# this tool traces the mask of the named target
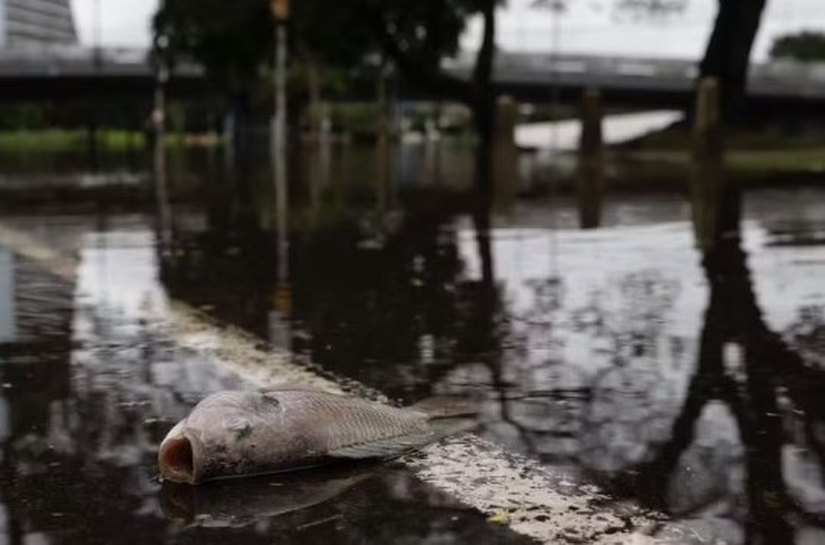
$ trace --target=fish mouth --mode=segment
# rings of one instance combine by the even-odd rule
[[[174,482],[189,484],[197,484],[197,470],[196,457],[197,447],[183,429],[182,422],[174,427],[162,442],[158,452],[158,463],[160,472],[164,479]]]

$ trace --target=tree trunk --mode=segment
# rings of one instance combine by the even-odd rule
[[[723,121],[729,124],[741,124],[745,118],[744,102],[747,88],[747,78],[751,51],[767,0],[719,0],[719,7],[713,31],[706,49],[706,53],[700,65],[700,79],[708,76],[715,77],[720,85],[720,114]]]
[[[477,55],[473,76],[473,99],[472,106],[474,117],[474,122],[479,141],[476,165],[476,181],[481,194],[489,193],[491,188],[492,147],[496,93],[492,81],[495,50],[495,8],[496,4],[494,0],[487,0],[482,10],[482,15],[484,19],[484,28],[482,44]]]
[[[475,126],[478,140],[475,160],[475,188],[476,200],[473,212],[482,267],[482,278],[484,286],[492,288],[494,275],[489,236],[490,228],[490,216],[493,199],[492,189],[493,145],[496,96],[492,80],[495,51],[495,0],[487,0],[482,10],[484,21],[484,29],[482,43],[477,56],[473,75],[472,106]]]

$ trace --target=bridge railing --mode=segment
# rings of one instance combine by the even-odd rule
[[[36,47],[0,48],[0,74],[7,76],[41,75],[45,76],[110,74],[115,75],[148,75],[153,72],[147,48],[110,47],[102,48],[80,47],[57,47],[41,46]],[[179,76],[201,76],[203,72],[202,68],[194,64],[184,63],[175,67],[175,74]]]
[[[591,85],[606,88],[616,87],[646,89],[660,88],[685,91],[693,88],[698,72],[698,62],[693,60],[592,56],[571,54],[553,55],[542,53],[524,53],[500,52],[496,59],[494,70],[496,80],[514,84],[551,84],[555,81],[562,85]],[[749,85],[752,91],[765,95],[779,94],[788,96],[813,97],[825,97],[825,63],[802,63],[787,61],[775,61],[755,64],[751,67]],[[444,61],[443,68],[460,77],[470,77],[475,60],[474,55],[465,54]]]

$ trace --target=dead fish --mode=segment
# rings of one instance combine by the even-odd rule
[[[278,517],[316,506],[338,497],[357,485],[377,476],[375,468],[358,465],[353,467],[330,467],[317,472],[292,473],[266,479],[252,479],[239,483],[215,483],[215,486],[196,487],[175,483],[164,483],[160,496],[160,504],[165,515],[170,518],[209,527],[242,527],[266,518]]]
[[[159,470],[165,480],[193,484],[215,479],[271,473],[312,467],[343,460],[388,459],[423,446],[448,434],[467,429],[467,417],[475,411],[467,402],[434,398],[408,408],[397,408],[357,398],[304,387],[288,386],[266,391],[223,391],[203,399],[190,414],[170,431],[160,445],[158,459]]]

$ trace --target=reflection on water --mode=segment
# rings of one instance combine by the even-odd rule
[[[407,401],[441,393],[470,393],[483,398],[487,434],[497,440],[601,484],[620,496],[627,495],[689,522],[706,535],[734,543],[780,542],[798,534],[803,541],[817,535],[825,494],[819,475],[817,430],[823,411],[796,390],[816,391],[817,362],[822,360],[823,286],[817,280],[825,250],[804,237],[822,227],[821,220],[794,223],[797,243],[780,249],[774,242],[784,221],[820,217],[821,190],[757,191],[747,197],[740,229],[739,198],[721,213],[726,219],[718,248],[703,257],[696,249],[687,204],[680,197],[614,195],[605,204],[602,230],[576,231],[576,203],[559,198],[554,204],[523,200],[506,216],[497,215],[488,234],[471,211],[409,189],[399,194],[403,210],[376,223],[370,204],[350,201],[350,217],[308,228],[299,222],[290,223],[290,334],[292,348],[328,368],[359,379]],[[265,317],[277,306],[272,298],[278,255],[267,250],[266,233],[239,239],[233,229],[216,231],[207,225],[179,236],[174,258],[163,261],[164,280],[173,295],[204,306],[216,315],[267,336]],[[304,205],[297,199],[289,212],[300,218]]]
[[[161,504],[166,515],[171,518],[178,518],[188,522],[206,522],[213,526],[241,526],[252,524],[265,517],[272,517],[303,510],[325,502],[342,494],[359,483],[376,476],[378,469],[372,464],[370,467],[354,468],[326,468],[304,474],[296,473],[235,481],[219,481],[211,485],[196,487],[174,483],[164,483],[161,493]]]
[[[103,218],[8,218],[7,224],[23,230],[36,224],[46,240],[60,240],[63,251],[78,258],[71,274],[56,274],[27,259],[18,258],[10,269],[14,287],[16,337],[0,345],[0,540],[6,543],[190,543],[220,540],[247,543],[528,543],[505,528],[488,524],[481,514],[468,510],[399,469],[377,468],[296,475],[236,485],[218,485],[188,492],[160,486],[155,469],[156,446],[168,430],[205,394],[227,388],[244,388],[244,381],[214,362],[200,360],[196,354],[176,349],[163,324],[170,300],[158,280],[158,259],[149,217],[114,215]]]
[[[703,536],[731,543],[816,543],[825,538],[825,408],[818,396],[825,384],[825,288],[820,279],[825,257],[822,189],[759,190],[727,200],[717,244],[704,256],[695,249],[688,205],[680,195],[607,194],[599,229],[578,230],[578,207],[572,197],[517,201],[491,218],[472,212],[456,194],[449,167],[434,169],[409,149],[395,150],[390,160],[394,183],[376,183],[376,162],[356,149],[337,149],[301,159],[287,191],[274,187],[268,165],[228,180],[211,171],[196,199],[176,202],[169,243],[156,249],[152,218],[139,214],[4,219],[24,230],[34,225],[79,262],[71,278],[53,276],[26,259],[0,253],[0,287],[14,295],[13,332],[0,346],[1,521],[12,543],[29,533],[54,542],[102,541],[135,527],[134,541],[192,541],[226,536],[251,542],[515,542],[518,538],[485,522],[399,470],[336,475],[289,485],[291,497],[276,493],[286,480],[263,480],[225,491],[163,488],[155,480],[153,460],[156,441],[203,393],[242,384],[226,370],[175,349],[162,326],[171,299],[180,299],[342,374],[363,381],[407,402],[442,393],[469,393],[481,400],[487,436],[606,487],[618,498],[630,498],[686,521]],[[288,219],[276,196],[289,193]],[[459,152],[445,148],[430,157]]]
[[[0,247],[0,342],[9,342],[15,339],[16,334],[14,294],[14,278],[13,274],[14,266],[14,256],[11,252],[4,248]]]

